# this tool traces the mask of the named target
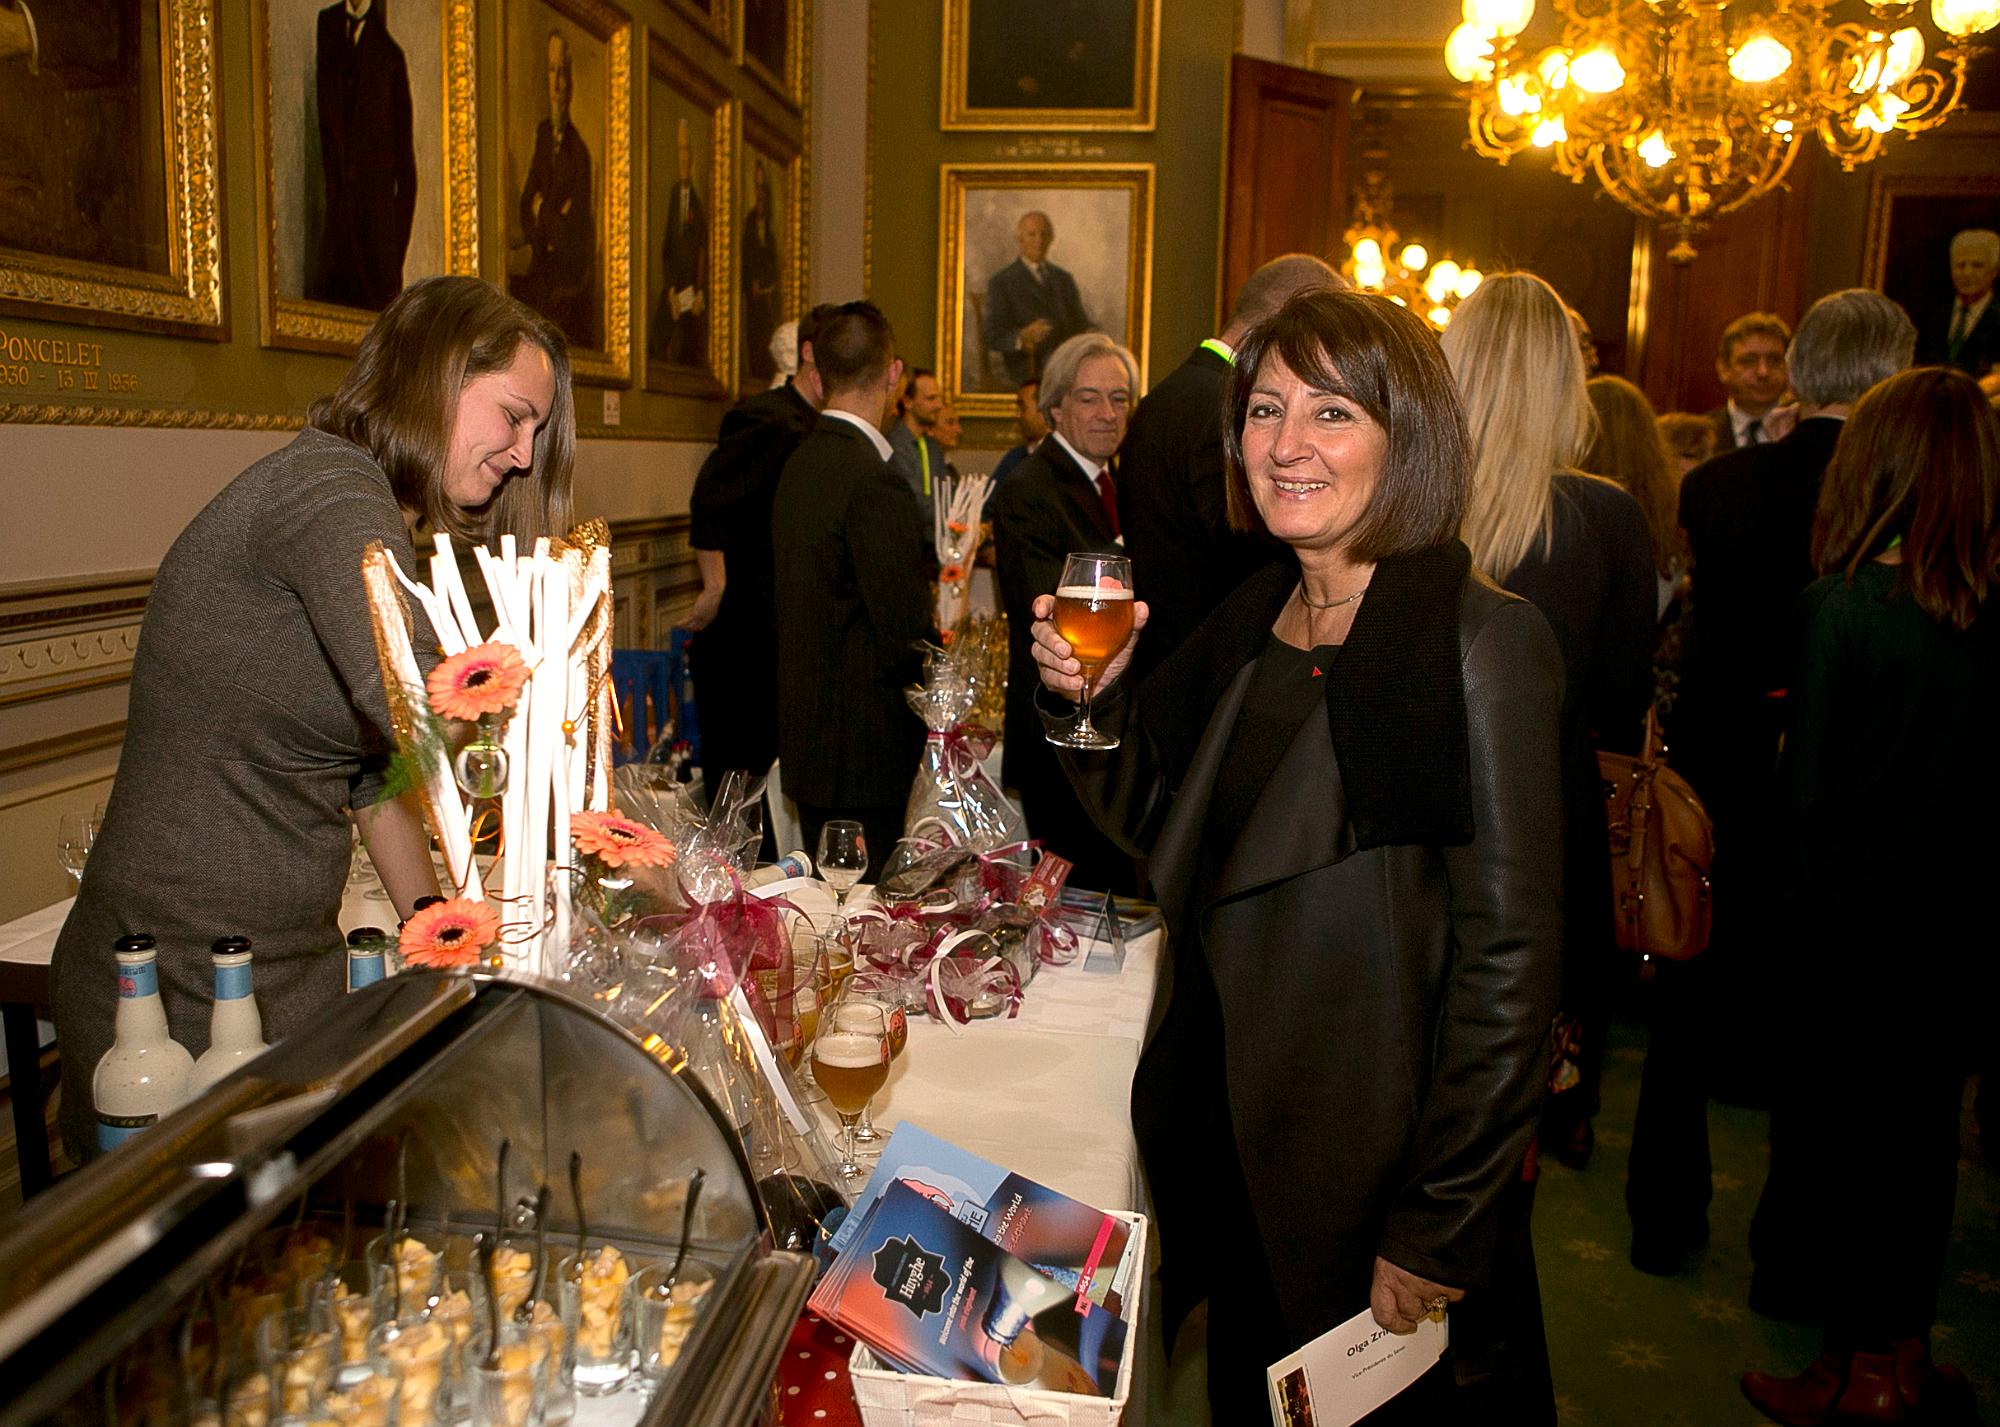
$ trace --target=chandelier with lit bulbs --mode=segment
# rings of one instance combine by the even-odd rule
[[[1484,278],[1482,272],[1446,257],[1435,258],[1421,242],[1404,242],[1391,221],[1393,190],[1385,168],[1389,153],[1386,131],[1379,116],[1370,114],[1364,121],[1360,147],[1362,177],[1352,194],[1353,218],[1342,237],[1349,250],[1340,272],[1360,291],[1380,294],[1419,313],[1438,331],[1445,329],[1458,302],[1472,293]]]
[[[1445,65],[1470,91],[1470,139],[1477,152],[1504,162],[1525,151],[1549,150],[1559,171],[1579,182],[1592,173],[1615,200],[1642,217],[1672,224],[1679,237],[1668,256],[1683,264],[1695,258],[1694,238],[1706,224],[1761,197],[1782,183],[1809,132],[1848,170],[1877,157],[1887,134],[1921,132],[1942,123],[1960,102],[1969,59],[1984,47],[1973,39],[2000,25],[2000,0],[1931,0],[1931,18],[1948,41],[1926,61],[1926,40],[1913,20],[1918,0],[1867,0],[1868,21],[1832,23],[1832,0],[1773,0],[1766,13],[1740,14],[1730,0],[1551,0],[1563,26],[1559,42],[1535,52],[1519,41],[1534,12],[1535,0],[1463,0],[1463,21],[1445,43]]]

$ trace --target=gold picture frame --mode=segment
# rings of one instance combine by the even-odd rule
[[[732,23],[729,0],[670,0],[671,7],[687,19],[707,37],[726,50],[730,44]]]
[[[555,322],[570,340],[571,371],[578,382],[600,385],[629,385],[633,372],[631,213],[633,20],[606,0],[501,0],[500,26],[502,58],[501,160],[506,288]],[[579,224],[561,222],[574,212],[573,157],[561,157],[572,130],[591,166],[589,198],[593,206],[587,239]],[[564,137],[554,139],[555,74],[562,56],[567,56]],[[542,226],[540,202],[555,183],[566,185],[561,210]],[[587,281],[576,261],[586,240],[593,247]],[[527,231],[532,217],[539,231]]]
[[[1128,347],[1139,361],[1143,385],[1150,328],[1154,165],[1147,163],[977,164],[941,165],[937,357],[944,390],[964,417],[1009,417],[1014,411],[1014,388],[1059,341],[1079,330],[1104,330]],[[1052,232],[1041,252],[1042,277],[1029,273],[1021,231],[1030,215],[1040,213]],[[1007,325],[1028,309],[1056,325],[1032,347]]]
[[[736,104],[726,88],[668,40],[649,33],[646,92],[647,170],[645,177],[645,387],[652,391],[705,398],[723,397],[735,389],[734,265]],[[688,185],[694,196],[685,209],[678,198],[680,126],[688,126]]]
[[[738,107],[743,122],[738,145],[739,165],[735,259],[739,305],[739,382],[747,393],[766,387],[774,375],[768,355],[769,329],[803,315],[809,283],[806,162],[802,148],[753,111]],[[759,314],[757,293],[753,289],[758,263],[751,223],[759,170],[782,176],[768,181],[779,210],[769,238],[777,249],[774,266],[778,289],[769,316]]]
[[[802,111],[804,102],[808,26],[811,18],[810,0],[737,0],[735,27],[735,59],[739,66],[758,79],[789,107]],[[782,47],[782,55],[770,53],[774,37]],[[777,26],[771,24],[772,11],[777,12]]]
[[[940,127],[947,131],[1041,130],[1150,131],[1156,127],[1161,0],[1092,0],[1074,6],[1022,6],[1011,0],[944,0]],[[1129,70],[1124,50],[1129,38]]]
[[[282,32],[273,28],[273,0],[257,0],[253,7],[254,144],[258,174],[259,284],[261,335],[265,346],[352,355],[391,291],[387,273],[366,280],[344,271],[332,252],[326,212],[335,199],[327,177],[324,132],[316,148],[325,198],[315,215],[305,157],[306,110],[303,74],[329,36],[313,33],[322,16],[318,7],[285,7]],[[404,96],[411,112],[412,147],[405,160],[415,179],[415,195],[399,271],[404,280],[441,273],[479,274],[476,26],[473,0],[427,0],[388,11],[387,39],[401,51]],[[392,142],[380,112],[369,112],[360,139],[374,152]],[[296,166],[278,151],[279,132],[299,134]],[[361,83],[376,87],[394,84],[393,64],[389,75],[367,74]],[[276,60],[281,47],[295,64]],[[372,285],[379,290],[365,298],[359,289]]]
[[[78,211],[22,214],[23,229],[69,232],[123,248],[136,243],[159,252],[155,266],[135,266],[100,251],[96,257],[74,251],[0,245],[0,311],[38,318],[219,338],[226,334],[220,213],[219,94],[214,0],[141,0],[110,47],[132,71],[128,84],[95,87],[92,92],[125,112],[106,109],[102,129],[120,157],[135,157],[141,169],[116,189],[94,156],[31,128],[40,121],[67,126],[59,92],[50,99],[30,92],[33,85],[67,90],[55,64],[22,67],[13,95],[17,103],[0,112],[0,142],[14,159],[68,165],[55,183],[46,172],[0,175],[34,204],[61,206],[60,191],[110,193],[112,204],[99,222]],[[141,221],[136,239],[119,202],[128,203]],[[107,47],[88,40],[91,60],[101,62]],[[60,40],[39,35],[36,44],[54,49]],[[157,61],[156,69],[145,62],[149,45]],[[144,171],[157,158],[159,174]]]

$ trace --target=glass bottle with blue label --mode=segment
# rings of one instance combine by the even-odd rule
[[[109,1151],[180,1106],[189,1096],[194,1063],[187,1050],[171,1039],[159,991],[156,943],[151,935],[135,934],[119,938],[115,945],[118,975],[113,1045],[99,1061],[93,1074],[93,1097],[97,1118],[97,1144],[100,1151]]]
[[[348,949],[348,990],[352,993],[382,980],[389,974],[388,954],[391,943],[386,933],[377,927],[359,927],[348,933],[346,940]]]
[[[268,1048],[261,1034],[261,1017],[254,997],[251,942],[244,937],[225,937],[213,943],[214,992],[209,1047],[194,1065],[190,1096],[201,1093]]]

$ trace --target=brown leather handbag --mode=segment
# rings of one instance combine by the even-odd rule
[[[1691,786],[1668,766],[1657,709],[1649,709],[1642,749],[1637,757],[1600,751],[1598,758],[1606,799],[1617,945],[1624,950],[1672,960],[1685,960],[1704,950],[1710,941],[1712,901],[1709,873],[1713,852],[1713,824]]]

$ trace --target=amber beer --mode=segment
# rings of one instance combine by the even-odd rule
[[[879,1006],[886,1023],[892,1062],[901,1055],[907,1042],[907,1015],[904,1007],[869,1001],[864,1012],[855,1015],[853,1006],[843,1006],[836,1011],[836,1026],[843,1029],[872,1030],[874,1010]]]
[[[1133,622],[1134,597],[1131,589],[1099,586],[1061,586],[1056,593],[1054,624],[1057,632],[1071,646],[1073,655],[1083,667],[1085,680],[1092,680],[1130,638]]]
[[[836,1110],[844,1116],[858,1115],[886,1082],[890,1059],[885,1041],[878,1035],[836,1030],[823,1031],[812,1046],[813,1076]]]

